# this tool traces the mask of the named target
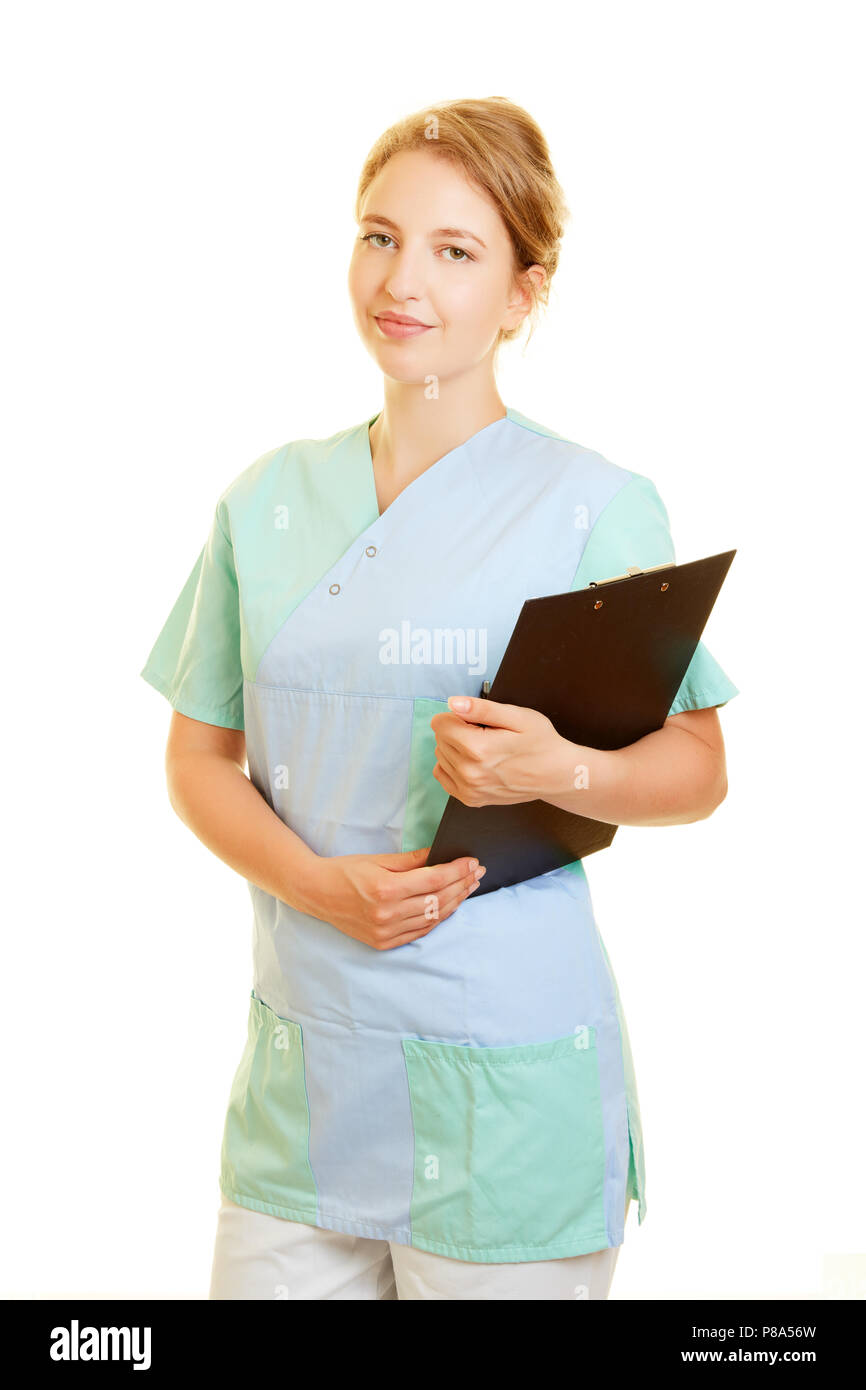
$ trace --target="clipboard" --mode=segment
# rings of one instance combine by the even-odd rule
[[[564,738],[587,747],[609,750],[624,748],[664,725],[736,552],[732,550],[684,564],[665,563],[644,569],[632,565],[624,574],[592,582],[582,590],[525,600],[487,698],[535,709],[546,715]],[[541,800],[508,805],[470,807],[449,796],[425,864],[434,866],[470,854],[488,869],[473,897],[528,880],[609,847],[619,826],[570,813]]]

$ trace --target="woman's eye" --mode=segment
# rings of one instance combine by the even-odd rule
[[[393,243],[393,239],[389,234],[372,232],[361,236],[360,240],[374,246],[378,249],[390,249],[389,245],[385,247],[382,243]],[[444,247],[445,252],[455,252],[456,256],[446,256],[445,259],[451,259],[458,263],[475,260],[473,256],[462,248],[455,246]]]

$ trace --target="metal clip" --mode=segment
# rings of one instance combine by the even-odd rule
[[[661,564],[643,569],[637,566],[630,566],[624,574],[616,575],[600,581],[590,581],[588,587],[599,587],[600,585],[607,584],[643,574],[650,573],[657,570],[669,567],[670,562],[662,562]]]

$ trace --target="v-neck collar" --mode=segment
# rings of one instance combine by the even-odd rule
[[[364,463],[372,498],[372,509],[375,516],[374,525],[390,516],[396,506],[414,489],[418,492],[424,490],[417,487],[428,476],[439,470],[437,476],[442,477],[443,466],[448,464],[460,451],[473,443],[488,432],[514,418],[512,408],[507,406],[506,414],[482,427],[471,435],[467,439],[444,454],[403,488],[383,512],[379,512],[379,506],[369,433],[369,429],[382,412],[378,411],[359,426]]]

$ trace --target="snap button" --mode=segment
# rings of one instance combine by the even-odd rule
[[[365,552],[367,556],[372,557],[376,555],[377,551],[377,547],[374,545],[370,545],[366,547]]]
[[[339,583],[334,583],[329,586],[329,592],[332,594],[338,594],[340,591],[340,587]]]

